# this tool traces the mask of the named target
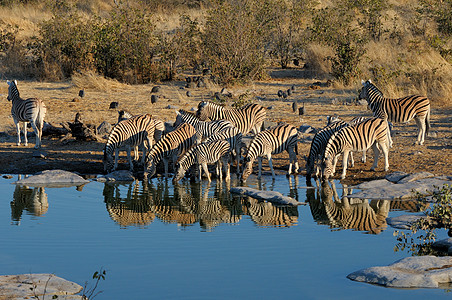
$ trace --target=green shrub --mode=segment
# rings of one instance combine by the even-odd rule
[[[203,33],[203,45],[206,61],[211,68],[213,73],[218,76],[220,81],[224,83],[242,82],[244,81],[262,78],[265,73],[265,61],[264,57],[265,49],[265,44],[273,25],[271,12],[272,2],[264,0],[248,0],[246,1],[234,0],[228,1],[217,1],[212,9],[208,11],[206,18],[205,30]]]
[[[452,232],[452,186],[448,185],[444,185],[443,187],[435,191],[432,196],[433,202],[432,207],[425,211],[425,218],[421,218],[411,225],[411,229],[409,233],[399,231],[395,231],[394,234],[397,238],[398,242],[393,250],[397,251],[402,251],[406,249],[414,255],[426,255],[434,253],[434,251],[431,246],[436,238],[436,230],[443,228],[447,230],[450,236]],[[428,199],[423,196],[418,196],[418,200],[422,203],[428,203]]]
[[[146,83],[150,81],[151,75],[155,70],[156,66],[153,62],[154,53],[157,42],[154,32],[154,26],[150,15],[144,10],[125,8],[120,7],[112,11],[109,17],[105,19],[98,18],[94,26],[94,40],[93,55],[97,71],[105,76],[129,83]]]

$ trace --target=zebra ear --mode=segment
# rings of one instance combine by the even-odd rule
[[[17,80],[14,80],[14,83],[17,87]]]
[[[6,81],[9,86],[11,85],[11,82],[8,80]]]
[[[361,80],[361,84],[364,85],[365,83],[365,81],[363,80]]]
[[[372,83],[371,79],[369,79],[368,82],[371,83]]]

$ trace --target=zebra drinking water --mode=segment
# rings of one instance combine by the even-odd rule
[[[430,102],[427,97],[416,95],[393,99],[383,97],[382,92],[369,80],[361,82],[363,86],[359,95],[359,99],[366,99],[375,117],[383,118],[390,122],[397,123],[405,123],[415,118],[419,130],[416,144],[422,145],[427,134],[430,128]],[[392,148],[392,140],[390,134],[388,135],[390,146]]]
[[[388,158],[388,125],[386,120],[379,118],[370,118],[353,126],[347,126],[334,133],[330,138],[326,146],[322,163],[322,171],[324,179],[327,179],[334,174],[338,156],[343,152],[343,171],[341,176],[341,180],[345,178],[348,160],[348,155],[350,151],[362,151],[366,150],[372,146],[374,151],[374,162],[371,170],[373,170],[377,167],[379,152],[378,145],[384,154],[385,164],[385,171],[387,171],[389,167]]]
[[[29,121],[36,136],[35,148],[40,148],[41,146],[42,129],[46,112],[46,106],[41,100],[34,98],[22,99],[20,96],[16,80],[12,81],[7,81],[8,86],[8,93],[7,100],[12,102],[11,113],[16,126],[17,138],[17,146],[20,146],[21,141],[20,134],[20,122],[23,122],[24,134],[24,145],[28,146],[27,133],[27,124]]]
[[[208,143],[204,143],[197,145],[186,152],[180,159],[177,164],[177,170],[173,180],[174,184],[184,177],[185,173],[192,165],[196,164],[198,171],[198,181],[201,181],[202,175],[202,171],[203,169],[210,183],[211,181],[210,174],[208,170],[208,164],[217,163],[217,173],[220,180],[222,179],[221,165],[225,166],[226,176],[226,181],[230,180],[228,157],[226,154],[228,154],[230,147],[229,143],[224,140],[218,140]],[[223,165],[221,161],[221,160],[223,160]]]
[[[149,114],[135,116],[129,119],[126,119],[116,124],[110,133],[104,149],[104,157],[103,161],[104,165],[104,171],[109,172],[116,170],[118,165],[119,149],[124,146],[126,147],[128,162],[129,162],[130,170],[133,171],[133,163],[131,157],[131,147],[135,147],[135,159],[138,159],[138,146],[143,145],[143,151],[142,162],[143,164],[146,154],[146,149],[150,149],[154,143],[160,139],[162,132],[160,125],[161,121],[155,119]],[[113,153],[114,157],[114,163],[113,160]]]
[[[163,160],[165,171],[165,177],[168,177],[168,160],[171,159],[174,165],[178,158],[179,157],[194,145],[196,141],[196,131],[194,127],[187,123],[183,123],[174,130],[165,135],[153,146],[147,155],[145,165],[144,178],[152,177],[155,174],[157,165],[161,160]]]
[[[295,163],[295,174],[299,168],[296,155],[298,143],[298,131],[294,126],[287,124],[281,124],[279,125],[261,132],[256,135],[248,147],[245,159],[245,166],[241,178],[244,183],[252,172],[253,161],[258,157],[259,169],[258,178],[261,179],[262,160],[262,156],[267,156],[273,179],[275,178],[275,174],[273,168],[271,156],[273,154],[278,154],[284,151],[289,152],[289,167],[288,174],[292,174],[292,164]]]

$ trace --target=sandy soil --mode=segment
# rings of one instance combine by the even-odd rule
[[[127,110],[134,114],[148,113],[165,121],[175,121],[175,110],[168,105],[188,110],[197,106],[200,101],[212,99],[213,93],[221,90],[220,86],[210,85],[206,88],[190,88],[191,98],[186,95],[185,82],[181,80],[167,83],[160,83],[159,101],[153,105],[150,100],[153,84],[134,86],[118,85],[101,88],[85,88],[85,97],[78,98],[79,87],[70,82],[56,83],[19,81],[18,85],[22,98],[37,97],[44,101],[47,107],[46,121],[56,126],[65,121],[73,121],[76,113],[80,112],[86,124],[98,125],[104,121],[114,124],[117,119],[117,111],[121,109]],[[321,129],[326,123],[326,116],[335,114],[347,120],[360,115],[372,116],[366,106],[355,104],[359,85],[352,89],[342,89],[327,86],[325,80],[310,79],[300,78],[302,72],[293,70],[289,72],[273,71],[271,79],[249,85],[228,89],[234,94],[251,93],[255,95],[262,106],[273,108],[268,110],[268,119],[275,122],[284,121],[297,126],[305,124]],[[0,98],[4,103],[0,110],[0,174],[30,174],[47,169],[61,169],[78,172],[82,174],[98,174],[103,172],[102,156],[103,142],[85,142],[72,139],[61,141],[61,137],[44,136],[42,150],[46,152],[46,158],[33,157],[35,136],[29,129],[29,146],[16,146],[16,137],[13,120],[10,115],[11,104],[6,100],[7,92],[7,85],[5,81],[0,86]],[[411,172],[426,171],[439,175],[450,175],[450,168],[452,160],[452,107],[437,107],[433,100],[431,121],[433,133],[422,146],[415,145],[417,130],[414,120],[406,124],[395,124],[393,135],[394,145],[389,154],[390,172],[397,171]],[[382,160],[376,172],[371,172],[370,168],[373,161],[371,149],[369,150],[367,163],[361,163],[357,154],[358,161],[353,168],[348,169],[345,183],[353,183],[384,177]],[[312,134],[306,134],[306,140],[299,144],[299,154],[298,158],[304,172],[304,156],[308,156]],[[284,171],[288,166],[288,155],[284,153],[274,157],[274,166]],[[292,102],[295,100],[305,105],[305,115],[301,116],[292,112]],[[285,100],[277,98],[277,90],[288,90],[294,84],[296,88],[294,93]],[[120,169],[126,169],[125,152],[122,152]],[[109,109],[110,103],[114,101],[120,102],[118,109]],[[267,172],[269,166],[264,162]]]

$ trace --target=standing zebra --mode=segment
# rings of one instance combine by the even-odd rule
[[[378,162],[379,150],[377,144],[379,145],[384,155],[385,162],[385,166],[384,170],[387,171],[389,167],[388,158],[388,125],[386,120],[379,118],[370,118],[353,126],[347,126],[334,133],[330,138],[326,146],[322,163],[322,169],[323,177],[327,179],[334,174],[338,156],[343,152],[343,171],[340,179],[345,179],[348,159],[348,155],[350,151],[362,151],[366,150],[372,146],[374,151],[374,162],[371,171],[376,169]]]
[[[197,145],[186,152],[180,159],[177,164],[177,170],[172,183],[176,183],[183,178],[186,172],[193,164],[197,164],[198,174],[198,181],[201,181],[202,177],[202,171],[203,169],[210,183],[211,181],[210,174],[208,170],[208,164],[217,163],[217,174],[220,180],[222,180],[221,161],[222,160],[226,170],[226,181],[230,180],[229,170],[225,167],[229,165],[226,155],[229,151],[230,146],[228,142],[224,140],[219,140],[208,143],[204,143]]]
[[[196,132],[194,127],[187,123],[183,123],[174,130],[163,136],[151,149],[147,155],[145,165],[144,178],[151,177],[155,174],[157,164],[162,160],[164,161],[165,175],[168,178],[168,160],[171,158],[174,165],[178,157],[184,153],[194,145],[196,141]]]
[[[225,120],[206,121],[202,121],[197,118],[195,114],[189,112],[184,110],[176,111],[177,116],[174,125],[176,127],[184,122],[188,123],[194,127],[196,131],[196,139],[198,144],[213,134],[218,132],[228,127],[233,127],[232,122]]]
[[[258,179],[261,179],[262,160],[262,156],[267,156],[273,179],[275,178],[275,174],[273,168],[271,156],[273,154],[278,154],[286,150],[289,154],[289,167],[288,174],[292,174],[292,164],[295,163],[295,174],[299,168],[296,154],[298,151],[298,131],[294,126],[287,124],[281,124],[279,125],[261,132],[256,135],[248,147],[245,159],[245,166],[241,178],[244,183],[248,177],[252,172],[253,161],[258,157],[259,168]]]
[[[242,133],[235,127],[228,127],[210,136],[205,142],[207,143],[219,140],[225,140],[229,143],[230,147],[229,152],[229,161],[231,161],[231,154],[235,156],[237,167],[237,174],[239,174],[240,166],[240,159],[242,140]]]
[[[143,144],[143,152],[142,161],[144,164],[144,159],[146,155],[146,149],[149,149],[155,141],[159,140],[162,132],[157,126],[161,121],[156,120],[149,114],[135,116],[129,119],[126,119],[116,124],[110,133],[104,149],[104,157],[103,161],[104,165],[104,171],[110,172],[116,169],[118,165],[119,150],[122,146],[126,146],[128,160],[131,172],[133,169],[133,163],[131,157],[131,147],[136,147],[135,158],[136,160],[138,157],[137,147]],[[114,162],[113,161],[113,156],[115,153]]]
[[[397,123],[405,123],[415,118],[419,131],[416,144],[422,145],[424,143],[424,139],[430,128],[430,102],[428,98],[423,96],[415,95],[396,99],[384,98],[381,91],[369,80],[367,81],[362,81],[362,88],[359,95],[359,99],[366,99],[375,117],[383,118],[390,122]],[[390,147],[392,147],[392,141],[390,133],[388,137],[389,139]]]
[[[30,122],[32,128],[36,136],[35,148],[41,148],[41,143],[42,131],[46,109],[45,103],[36,98],[21,99],[16,80],[12,81],[7,81],[8,87],[8,93],[7,100],[12,102],[11,113],[16,126],[17,138],[17,146],[20,146],[21,141],[20,134],[20,122],[24,122],[24,145],[28,146],[27,133],[27,122]]]
[[[251,131],[255,134],[260,132],[263,122],[266,117],[266,109],[257,104],[247,104],[239,109],[231,108],[227,108],[215,103],[206,101],[203,101],[198,104],[198,108],[196,115],[199,119],[204,121],[208,119],[213,120],[219,120],[223,119],[231,121],[235,127],[237,127],[244,136]]]

